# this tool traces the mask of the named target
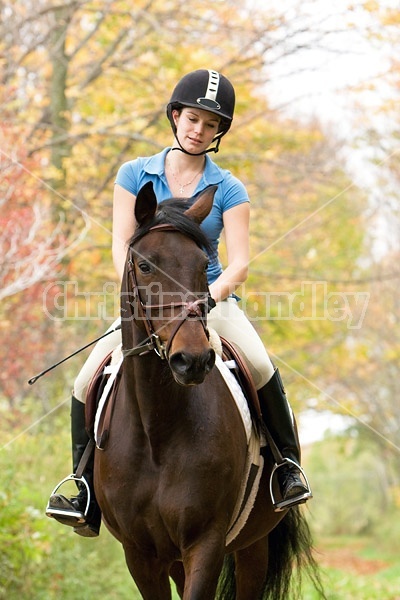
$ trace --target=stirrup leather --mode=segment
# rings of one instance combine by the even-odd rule
[[[78,477],[74,474],[71,474],[66,477],[55,487],[50,496],[45,512],[47,516],[56,518],[59,517],[70,517],[76,519],[76,524],[82,524],[86,523],[86,519],[88,514],[91,498],[90,488],[84,476]],[[50,506],[50,500],[57,492],[62,485],[68,481],[82,482],[86,488],[87,496],[86,506],[84,511],[62,509],[58,509]]]
[[[276,512],[280,512],[292,506],[306,502],[307,499],[312,498],[312,494],[308,479],[303,468],[294,461],[288,458],[283,458],[282,463],[275,463],[270,476],[270,494],[275,513]],[[294,498],[278,501],[275,497],[273,489],[273,478],[278,469],[287,464],[295,466],[301,475],[303,480],[303,484],[307,487],[308,491]]]

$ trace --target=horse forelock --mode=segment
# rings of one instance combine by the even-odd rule
[[[173,226],[175,230],[190,238],[211,257],[214,252],[211,242],[198,224],[186,215],[185,212],[191,205],[191,200],[171,199],[162,202],[153,218],[137,228],[135,232],[129,241],[129,246],[131,247],[151,230],[155,226],[167,224]]]

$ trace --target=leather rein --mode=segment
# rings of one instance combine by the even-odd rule
[[[169,352],[173,341],[180,328],[187,319],[194,318],[198,318],[208,339],[209,333],[207,327],[207,316],[208,308],[213,302],[209,294],[202,298],[187,302],[176,302],[156,304],[146,304],[142,299],[140,293],[135,270],[135,266],[133,258],[133,250],[130,246],[128,262],[129,266],[128,276],[130,276],[133,294],[139,309],[139,315],[143,320],[146,329],[148,342],[129,349],[122,349],[123,357],[140,355],[148,352],[154,350],[161,359],[168,359]],[[171,317],[170,322],[177,321],[167,342],[162,341],[156,330],[154,329],[150,314],[151,310],[162,310],[165,309],[181,309],[180,313],[175,317]],[[171,224],[159,224],[150,228],[149,231],[180,231]]]

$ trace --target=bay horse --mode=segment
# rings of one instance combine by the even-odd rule
[[[182,600],[211,600],[215,598],[230,600],[287,599],[294,561],[313,564],[309,528],[297,507],[285,512],[274,512],[269,491],[269,477],[274,463],[268,455],[252,512],[238,536],[226,546],[226,537],[241,485],[245,468],[247,442],[241,418],[221,374],[214,366],[215,352],[210,345],[206,323],[208,298],[207,271],[208,258],[205,250],[210,246],[199,225],[211,210],[216,186],[210,186],[192,202],[172,199],[158,204],[151,184],[146,184],[137,195],[135,211],[138,228],[130,241],[121,290],[122,346],[124,357],[105,449],[95,451],[95,492],[107,528],[122,543],[128,568],[144,600],[171,600],[171,577]]]

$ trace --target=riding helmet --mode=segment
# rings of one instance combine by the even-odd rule
[[[202,109],[213,113],[221,117],[221,121],[218,132],[214,139],[219,139],[226,134],[231,125],[233,117],[235,105],[235,92],[233,87],[229,80],[223,75],[213,70],[200,69],[189,73],[182,78],[175,87],[167,107],[167,115],[175,135],[176,129],[172,116],[172,110],[184,107],[190,107]]]

